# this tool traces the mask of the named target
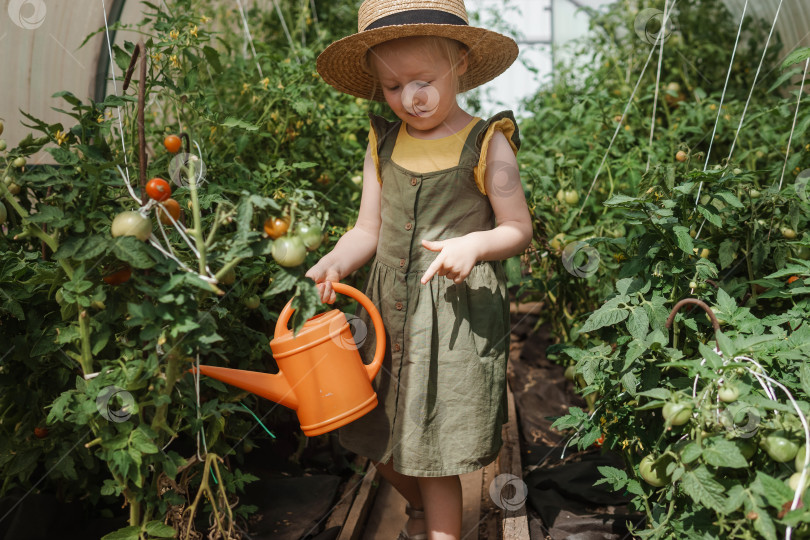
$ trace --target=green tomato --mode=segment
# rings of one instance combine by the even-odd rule
[[[557,233],[552,239],[549,243],[552,248],[556,250],[559,250],[563,248],[565,237],[565,233]]]
[[[728,383],[724,383],[722,387],[718,391],[718,396],[720,400],[726,403],[731,403],[737,400],[739,396],[739,390],[733,385]]]
[[[250,296],[243,300],[244,305],[249,309],[253,310],[258,308],[260,304],[260,298],[255,294]]]
[[[735,444],[738,448],[746,460],[748,460],[752,458],[756,451],[756,445],[749,439],[735,439]]]
[[[17,157],[12,161],[12,165],[17,168],[21,168],[25,166],[26,164],[26,159],[23,157]]]
[[[692,409],[689,405],[672,402],[669,402],[664,405],[662,413],[666,421],[672,425],[676,426],[685,424],[691,417],[692,413]]]
[[[652,454],[648,454],[641,461],[639,465],[639,471],[643,479],[649,484],[655,487],[661,487],[669,483],[671,479],[666,473],[666,467],[673,459],[669,456],[665,456],[657,460]]]
[[[323,232],[319,226],[310,224],[302,224],[297,226],[297,233],[303,242],[308,251],[316,250],[320,245],[323,239]]]
[[[231,267],[223,276],[219,283],[226,285],[231,285],[235,282],[236,276],[235,270]]]
[[[766,451],[772,460],[783,463],[794,459],[798,452],[799,445],[786,437],[786,432],[779,430],[761,439],[760,444]]]
[[[569,365],[565,370],[565,374],[564,374],[566,379],[572,382],[575,380],[576,373],[576,369],[574,365]]]
[[[12,181],[7,184],[7,188],[9,192],[13,195],[16,195],[20,193],[21,189],[19,185]]]
[[[796,470],[799,471],[803,470],[806,451],[806,445],[802,444],[796,454],[795,459],[794,465]]]
[[[7,144],[5,140],[0,139],[0,151],[4,151],[7,147]]]
[[[579,195],[577,191],[573,190],[567,190],[564,195],[565,201],[568,204],[573,205],[579,203]]]
[[[304,262],[306,255],[306,248],[300,237],[296,236],[286,235],[275,240],[272,249],[272,256],[279,265],[287,267],[292,267],[297,266]]]
[[[781,231],[782,236],[787,239],[795,239],[797,235],[796,231],[791,228],[782,228]]]
[[[117,215],[114,219],[111,226],[111,232],[113,237],[126,236],[134,236],[143,241],[147,240],[151,234],[152,230],[152,224],[150,219],[142,215],[136,211],[126,211]]]
[[[795,472],[786,482],[792,491],[796,492],[798,490],[799,484],[802,474],[801,472]],[[804,487],[803,491],[807,490],[810,478],[806,478]]]
[[[556,195],[556,199],[560,202],[564,202],[565,198],[565,192],[563,189],[559,189]]]
[[[751,199],[758,199],[761,195],[760,191],[759,191],[755,189],[750,189],[749,191],[749,195]]]

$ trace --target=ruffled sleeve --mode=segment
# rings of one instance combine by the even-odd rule
[[[482,128],[477,138],[476,145],[480,150],[478,164],[474,167],[475,180],[477,187],[482,194],[486,195],[485,184],[487,153],[490,141],[496,132],[499,131],[503,133],[516,156],[520,146],[519,130],[512,111],[503,111],[490,118]]]
[[[368,115],[370,122],[369,139],[369,143],[371,147],[373,161],[374,161],[378,182],[382,185],[381,171],[379,158],[386,136],[392,132],[396,132],[394,128],[397,123],[388,121],[387,119],[369,112]]]

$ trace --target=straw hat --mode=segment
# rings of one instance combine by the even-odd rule
[[[464,0],[365,0],[358,10],[358,33],[339,40],[328,46],[317,58],[317,70],[324,80],[339,91],[358,97],[385,102],[380,84],[375,82],[365,63],[366,53],[370,47],[392,39],[411,36],[439,36],[455,39],[468,47],[468,69],[459,79],[459,91],[464,92],[492,80],[507,69],[518,56],[517,43],[511,38],[489,30],[469,26]]]

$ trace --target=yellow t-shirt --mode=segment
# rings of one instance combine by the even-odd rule
[[[414,138],[408,134],[404,122],[400,126],[391,159],[399,166],[417,173],[433,172],[458,166],[464,144],[471,130],[480,118],[475,116],[466,127],[459,132],[439,139],[425,140]],[[475,182],[481,194],[487,195],[485,187],[486,166],[488,147],[495,132],[499,131],[503,133],[516,156],[518,149],[512,137],[516,130],[516,126],[510,118],[502,118],[490,124],[482,140],[478,165],[474,169]],[[377,137],[372,125],[370,126],[369,139],[378,182],[382,184],[379,159],[377,152]]]
[[[471,130],[480,118],[474,117],[463,129],[456,133],[441,138],[428,140],[415,138],[409,134],[406,128],[406,124],[402,121],[391,158],[397,165],[417,173],[429,173],[458,166],[463,146]]]

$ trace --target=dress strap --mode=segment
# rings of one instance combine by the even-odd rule
[[[507,110],[498,113],[487,120],[481,120],[473,127],[463,148],[460,164],[473,168],[477,167],[482,158],[482,151],[486,151],[488,144],[493,132],[497,130],[505,133],[515,153],[520,145],[520,140],[516,122],[512,111]]]
[[[390,121],[381,116],[372,113],[368,113],[372,129],[376,138],[376,147],[378,159],[390,159],[392,154],[397,135],[401,124],[401,120],[394,121]]]

